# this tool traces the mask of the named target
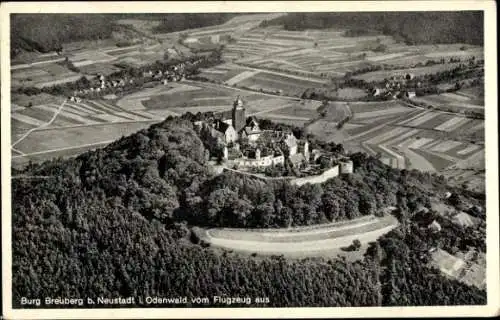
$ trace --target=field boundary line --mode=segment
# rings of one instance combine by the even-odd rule
[[[55,149],[45,150],[17,156],[13,156],[12,158],[19,158],[26,157],[43,154],[55,152],[68,150],[81,148],[83,147],[87,147],[96,145],[107,144],[108,144],[113,142],[117,140],[106,140],[108,141],[104,141],[87,144],[80,145]]]
[[[38,127],[33,128],[28,131],[16,141],[12,144],[11,143],[11,148],[12,148],[17,144],[26,138],[33,132],[37,130],[45,127],[50,125],[57,117],[62,110],[67,100],[65,99],[59,107],[54,113],[53,117],[46,123],[45,123]]]
[[[22,156],[23,155],[25,155],[25,153],[19,150],[12,147],[11,150],[18,153]]]

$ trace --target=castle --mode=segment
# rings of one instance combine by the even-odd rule
[[[255,117],[246,117],[246,110],[242,99],[238,96],[234,102],[231,111],[222,112],[212,119],[208,120],[194,122],[200,132],[211,137],[217,141],[217,145],[222,149],[221,159],[227,162],[231,162],[235,166],[240,168],[251,167],[264,167],[279,164],[284,164],[285,159],[289,159],[292,165],[298,166],[309,161],[310,155],[308,140],[299,140],[290,132],[263,130],[260,129],[258,121]]]

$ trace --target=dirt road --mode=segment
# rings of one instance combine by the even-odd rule
[[[322,256],[329,252],[337,252],[340,248],[347,247],[352,244],[353,240],[359,240],[362,244],[366,244],[375,240],[384,234],[390,231],[397,226],[397,220],[391,216],[381,218],[375,218],[371,221],[362,221],[358,224],[354,224],[343,226],[318,227],[318,229],[306,229],[303,231],[290,231],[286,229],[265,231],[258,232],[244,229],[233,229],[229,230],[226,236],[224,229],[217,229],[205,230],[203,238],[213,246],[241,252],[264,254],[268,255],[275,254],[309,256]],[[371,224],[377,224],[377,229],[365,228]],[[275,238],[288,237],[287,241],[282,241]],[[353,229],[353,234],[349,234],[348,229]],[[341,236],[334,236],[337,232]]]

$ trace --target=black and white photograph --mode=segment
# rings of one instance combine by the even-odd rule
[[[260,2],[202,1],[141,3],[8,3],[2,6],[2,176],[3,316],[7,319],[202,317],[293,316],[307,310],[325,316],[375,315],[378,311],[389,317],[418,315],[403,309],[413,307],[425,315],[498,314],[499,289],[496,16],[494,1],[436,1]]]

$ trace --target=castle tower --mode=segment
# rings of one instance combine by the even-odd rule
[[[303,153],[306,160],[307,161],[309,161],[310,154],[309,151],[309,144],[307,140],[306,140],[304,144],[304,149]]]
[[[245,127],[246,119],[245,113],[245,109],[243,103],[239,95],[236,100],[235,100],[233,104],[232,117],[232,124],[237,133],[238,132]]]
[[[255,152],[255,156],[256,160],[260,160],[261,156],[261,152],[259,148],[257,148]]]

